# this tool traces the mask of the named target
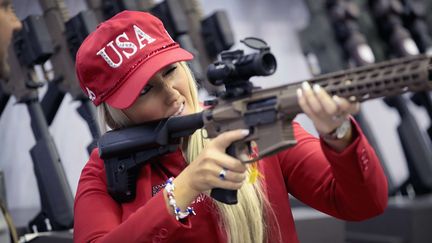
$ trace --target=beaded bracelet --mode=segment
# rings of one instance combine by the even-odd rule
[[[195,215],[196,215],[192,207],[186,207],[188,208],[184,211],[183,212],[177,207],[174,192],[175,186],[173,182],[174,178],[172,177],[168,179],[166,183],[165,190],[166,190],[169,202],[169,205],[172,207],[177,220],[183,219],[190,215],[190,214]]]

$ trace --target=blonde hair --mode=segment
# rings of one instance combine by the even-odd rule
[[[253,242],[265,242],[268,236],[268,232],[266,223],[270,218],[275,219],[274,213],[272,210],[263,190],[260,179],[255,183],[246,182],[238,192],[238,203],[234,205],[229,205],[213,200],[219,210],[220,226],[225,230],[230,243]],[[108,128],[114,129],[126,127],[133,124],[122,111],[114,108],[104,103],[98,106],[99,122],[103,131],[106,132]],[[186,153],[186,159],[188,163],[194,160],[200,153],[205,146],[208,140],[204,138],[206,134],[205,130],[200,129],[189,137]],[[199,102],[195,80],[189,68],[185,62],[180,62],[180,65],[188,75],[189,89],[192,99],[192,103],[195,112],[201,112],[202,108]],[[250,166],[247,173],[250,173],[251,168]],[[277,230],[279,237],[281,239],[279,230]],[[277,224],[277,220],[273,221]]]

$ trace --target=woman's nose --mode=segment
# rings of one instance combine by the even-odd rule
[[[180,98],[180,94],[176,87],[171,83],[167,82],[166,84],[165,82],[165,87],[166,98],[165,100],[167,105],[170,105],[175,102]]]

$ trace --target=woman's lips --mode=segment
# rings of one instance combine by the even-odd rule
[[[181,103],[181,104],[177,112],[172,115],[173,116],[178,116],[182,114],[185,108],[185,102]]]

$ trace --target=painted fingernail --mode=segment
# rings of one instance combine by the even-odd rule
[[[305,91],[310,90],[311,90],[311,87],[309,83],[305,81],[302,83],[302,87]]]
[[[339,96],[335,95],[331,97],[333,98],[332,99],[338,104],[342,103],[341,102],[341,100]]]
[[[301,89],[299,88],[296,90],[298,98],[302,98],[303,94]]]
[[[250,132],[249,129],[242,129],[241,132],[241,134],[245,136],[249,135]]]
[[[313,87],[313,89],[315,93],[319,93],[321,90],[322,89],[320,85],[318,84],[314,84]]]

